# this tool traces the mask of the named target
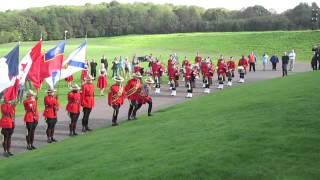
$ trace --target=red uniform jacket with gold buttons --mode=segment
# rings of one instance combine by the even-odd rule
[[[24,106],[25,112],[24,121],[27,122],[31,123],[34,122],[38,122],[39,118],[39,114],[37,106],[37,102],[36,99],[32,98],[29,97],[28,99],[24,100],[23,104]]]
[[[130,79],[125,87],[125,91],[126,95],[129,100],[137,100],[139,96],[140,90],[141,92],[142,85],[141,81],[137,79],[131,79],[131,81]]]
[[[124,89],[121,85],[117,84],[115,84],[110,87],[110,90],[108,94],[108,105],[110,106],[117,105],[121,105],[125,102],[124,101],[125,96]]]
[[[59,105],[59,104],[58,100],[56,96],[49,96],[49,95],[44,98],[45,111],[44,109],[43,116],[46,118],[57,118],[57,112]]]
[[[9,103],[5,103],[1,105],[1,110],[2,116],[0,122],[0,127],[5,128],[14,128],[14,122],[15,110],[15,106]]]
[[[68,98],[68,102],[66,107],[66,111],[70,113],[80,113],[80,102],[81,98],[80,93],[76,92],[69,92],[67,98]]]
[[[83,84],[81,90],[81,106],[85,107],[86,108],[93,108],[94,106],[94,85],[91,83],[85,83],[87,84]]]

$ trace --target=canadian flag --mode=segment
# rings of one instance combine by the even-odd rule
[[[15,100],[17,97],[18,92],[19,88],[20,85],[24,85],[25,83],[26,78],[29,72],[34,61],[33,59],[37,59],[41,54],[41,52],[42,40],[40,40],[27,54],[20,62],[19,65],[19,74],[11,80],[11,86],[7,88],[4,94],[5,99],[10,100]]]

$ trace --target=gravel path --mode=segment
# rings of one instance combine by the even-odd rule
[[[111,107],[107,106],[106,95],[104,97],[96,101],[96,105],[91,114],[89,122],[89,127],[93,129],[101,128],[106,127],[111,125],[111,118],[113,111]],[[154,112],[186,101],[185,97],[186,93],[186,89],[182,87],[177,88],[177,97],[171,97],[169,92],[168,85],[162,85],[161,91],[161,95],[156,95],[152,94],[153,102],[153,110]],[[11,152],[15,154],[19,153],[26,152],[26,143],[25,139],[26,129],[23,122],[23,117],[18,117],[20,118],[16,118],[16,127],[12,139],[12,143]],[[58,122],[56,126],[55,134],[55,138],[59,141],[69,137],[69,118],[65,110],[64,111],[65,107],[61,107],[61,109],[58,113]],[[266,70],[268,71],[261,71],[262,68],[261,65],[257,65],[257,72],[248,72],[246,76],[246,83],[250,83],[274,78],[279,77],[283,74],[280,70],[276,71]],[[45,130],[46,128],[43,117],[41,116],[39,124],[36,130],[35,140],[34,145],[39,148],[48,145],[46,142],[46,135]],[[289,72],[289,76],[295,73],[299,73],[309,71],[311,70],[310,65],[305,63],[297,62],[296,64],[296,68],[294,72]],[[121,108],[119,113],[119,117],[120,121],[126,121],[127,117],[127,113],[129,104],[127,99],[125,103]],[[198,85],[194,90],[193,97],[198,96],[205,95],[202,88]],[[138,111],[138,115],[145,114],[147,113],[147,104]],[[82,115],[81,113],[77,126],[77,130],[80,135],[81,123],[81,119]],[[236,82],[238,79],[238,75],[236,72],[234,82],[234,86],[240,85]],[[215,82],[215,86],[211,87],[211,92],[213,93],[217,92]],[[0,160],[2,157],[2,147],[0,152]],[[281,68],[280,66],[278,65],[279,70]],[[181,84],[185,84],[182,81]],[[153,114],[157,116],[157,113]],[[121,122],[120,127],[121,129]],[[1,140],[2,142],[2,135]],[[215,77],[216,80],[216,74]]]

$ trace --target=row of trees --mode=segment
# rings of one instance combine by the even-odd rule
[[[319,8],[315,2],[310,6],[305,3],[301,3],[293,9],[288,10],[284,13],[278,14],[261,6],[254,6],[236,11],[231,11],[224,9],[206,9],[195,6],[175,6],[170,4],[162,5],[158,5],[150,3],[145,3],[123,4],[114,1],[110,3],[104,3],[96,5],[88,4],[84,6],[52,6],[41,8],[33,8],[20,11],[8,11],[0,13],[0,43],[7,43],[5,42],[35,40],[39,39],[41,32],[44,39],[49,40],[62,39],[64,35],[64,31],[68,30],[68,37],[83,37],[87,34],[88,37],[93,37],[114,36],[130,34],[145,34],[164,33],[187,32],[236,31],[256,31],[279,30],[290,30],[309,29],[320,26],[319,20],[316,24],[311,22],[312,8]]]

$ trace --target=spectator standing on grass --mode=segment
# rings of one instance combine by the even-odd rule
[[[294,70],[294,66],[296,57],[296,54],[294,50],[293,50],[289,53],[288,57],[289,55],[289,71],[293,71]]]
[[[267,63],[268,63],[268,59],[269,57],[265,52],[262,57],[263,71],[265,71]]]
[[[92,61],[90,63],[90,73],[92,77],[94,77],[95,80],[96,78],[97,71],[96,73],[97,66],[97,63],[93,58]]]
[[[316,60],[319,65],[318,69],[320,70],[320,49],[319,44],[317,47],[316,45],[313,49],[312,47],[312,52],[313,50],[315,54],[314,55]]]
[[[103,64],[105,69],[106,69],[107,72],[108,69],[108,62],[106,57],[105,56],[104,54],[101,59],[101,64]]]
[[[116,56],[112,62],[112,68],[111,66],[112,72],[112,77],[118,76],[118,63],[119,63],[117,59],[117,58]]]
[[[252,52],[251,52],[248,57],[249,61],[249,67],[250,65],[249,70],[250,73],[252,68],[255,73],[255,64],[257,60],[257,59],[254,53]]]
[[[272,55],[272,58],[271,56],[270,61],[272,65],[272,70],[276,71],[277,63],[279,63],[279,59],[278,59],[277,55]]]
[[[289,59],[289,55],[288,57],[287,53],[286,51],[282,57],[282,67],[283,77],[286,76],[287,76],[288,67]]]

